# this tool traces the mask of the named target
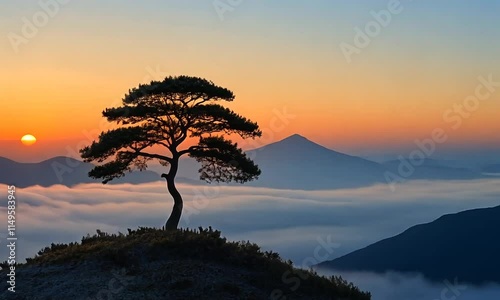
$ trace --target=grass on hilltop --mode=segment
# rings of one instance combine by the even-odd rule
[[[84,236],[80,243],[54,244],[39,251],[35,258],[27,258],[26,266],[35,265],[47,265],[73,263],[96,260],[132,270],[141,270],[140,266],[148,262],[174,258],[178,260],[196,260],[230,266],[261,273],[258,277],[253,279],[256,286],[271,291],[277,288],[287,292],[286,296],[294,293],[290,289],[290,282],[287,286],[284,281],[284,274],[291,274],[301,278],[299,292],[304,295],[326,295],[332,299],[371,299],[370,294],[361,291],[355,286],[340,277],[334,276],[328,278],[317,275],[314,271],[294,268],[291,261],[284,261],[277,253],[270,251],[262,251],[258,245],[250,242],[231,242],[221,236],[221,232],[216,230],[199,228],[198,230],[182,229],[175,231],[165,231],[160,229],[140,227],[137,231],[128,229],[128,233],[108,234],[97,229],[97,234]]]

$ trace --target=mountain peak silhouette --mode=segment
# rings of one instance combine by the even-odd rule
[[[313,145],[318,146],[324,148],[324,147],[318,144],[299,134],[293,134],[289,136],[275,142],[267,144],[268,145],[263,146],[263,148],[268,146],[275,145],[284,145],[296,147],[299,146],[309,145]]]
[[[286,141],[307,141],[312,142],[305,137],[301,135],[296,133],[297,134],[293,134],[281,140],[281,142]]]
[[[325,147],[317,143],[312,141],[301,135],[297,134],[293,134],[283,139],[266,145],[260,148],[253,150],[259,152],[264,151],[269,152],[273,152],[277,155],[282,156],[282,155],[289,156],[295,156],[296,159],[303,158],[306,156],[317,155],[321,155],[332,156],[330,155],[349,156],[347,155]]]

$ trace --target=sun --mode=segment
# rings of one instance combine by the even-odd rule
[[[21,139],[21,142],[25,145],[29,146],[33,145],[36,141],[36,138],[32,135],[30,134],[26,134],[28,135],[24,135]]]

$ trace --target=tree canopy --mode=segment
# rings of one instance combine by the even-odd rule
[[[234,133],[244,138],[253,138],[262,136],[258,124],[219,104],[222,101],[233,101],[235,97],[232,91],[216,85],[212,82],[202,78],[186,76],[166,77],[163,81],[153,81],[148,84],[142,84],[130,90],[122,100],[122,106],[105,109],[102,114],[110,122],[116,123],[118,127],[100,134],[98,140],[80,150],[82,158],[87,162],[94,161],[100,163],[90,171],[89,176],[102,179],[104,183],[123,176],[132,169],[145,170],[149,161],[156,159],[164,166],[170,166],[168,173],[163,176],[167,181],[170,193],[177,192],[173,181],[177,172],[179,158],[185,154],[194,158],[201,164],[200,179],[209,182],[228,182],[233,181],[243,183],[257,178],[261,172],[257,165],[233,142],[226,137]],[[187,138],[197,138],[197,143],[189,147],[180,148]],[[152,146],[160,146],[162,151],[151,152]],[[173,195],[175,202],[177,196]]]

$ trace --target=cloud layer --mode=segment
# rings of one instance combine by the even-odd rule
[[[185,209],[181,223],[181,227],[211,226],[222,231],[225,236],[232,240],[249,240],[260,244],[264,249],[278,251],[285,259],[292,259],[297,266],[304,266],[326,259],[332,259],[379,240],[399,233],[411,226],[432,221],[444,214],[475,208],[500,205],[500,180],[474,180],[470,181],[414,181],[399,185],[396,192],[391,192],[386,185],[344,190],[318,191],[282,190],[241,186],[200,186],[183,184],[179,185],[185,200]],[[111,232],[126,232],[128,228],[163,225],[171,210],[172,201],[166,190],[164,181],[138,185],[123,184],[119,185],[86,184],[70,188],[60,185],[47,188],[36,186],[17,190],[18,205],[17,210],[18,257],[23,259],[32,256],[43,247],[51,243],[76,241],[88,233],[94,233],[96,229]],[[369,290],[378,286],[386,286],[397,290],[394,277],[382,277],[363,275],[352,280]],[[333,251],[323,251],[319,259],[315,254],[315,249],[321,244],[320,240],[328,240],[336,244]],[[5,201],[0,206],[0,223],[7,224]],[[400,279],[401,285],[424,280],[418,278]],[[6,257],[6,247],[0,247],[0,257]],[[0,190],[8,191],[6,185],[0,185]],[[389,295],[383,294],[382,299],[392,299]],[[428,285],[428,290],[440,289]],[[0,231],[5,234],[5,224]],[[403,299],[428,299],[424,298],[407,298]]]
[[[500,295],[500,285],[492,284],[478,287],[461,283],[458,278],[452,278],[439,283],[430,282],[417,273],[413,275],[396,273],[376,274],[372,273],[350,272],[338,272],[320,272],[321,275],[331,276],[332,275],[340,275],[345,279],[356,284],[362,290],[370,291],[372,295],[372,300],[462,300],[497,299]]]

